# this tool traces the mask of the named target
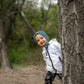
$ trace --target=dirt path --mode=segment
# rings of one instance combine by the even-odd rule
[[[31,65],[27,67],[18,67],[14,68],[13,72],[5,72],[0,70],[0,84],[44,84],[44,80],[46,73],[45,66],[43,65]],[[53,83],[54,84],[61,84],[61,82],[58,77],[56,77]]]

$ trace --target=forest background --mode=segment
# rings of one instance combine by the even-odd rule
[[[44,64],[43,58],[41,53],[42,51],[42,47],[40,47],[33,41],[31,39],[33,35],[32,31],[27,28],[27,26],[21,17],[20,13],[18,12],[21,11],[22,11],[27,19],[29,23],[29,26],[30,24],[35,31],[36,31],[40,30],[39,29],[40,24],[42,26],[42,30],[46,32],[48,34],[49,38],[49,39],[56,38],[59,42],[59,38],[58,21],[58,16],[57,3],[53,1],[49,0],[41,0],[39,3],[39,0],[3,0],[5,1],[0,1],[0,3],[4,2],[2,10],[5,10],[2,12],[0,12],[0,15],[2,19],[4,16],[4,19],[3,19],[5,31],[6,43],[8,47],[9,57],[10,55],[11,61],[13,66],[23,66],[31,64]]]

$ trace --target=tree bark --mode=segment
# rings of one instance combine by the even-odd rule
[[[58,1],[59,19],[59,25],[60,35],[62,48],[63,64],[63,84],[84,84],[84,1],[82,0],[58,0],[59,2]]]
[[[7,47],[5,43],[5,37],[4,32],[3,23],[1,19],[0,22],[0,60],[2,68],[4,68],[6,72],[7,71],[12,71],[12,66],[10,61],[10,57],[9,56]]]

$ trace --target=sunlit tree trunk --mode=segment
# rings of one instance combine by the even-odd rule
[[[57,0],[59,1],[58,5],[59,11],[59,25],[61,40],[62,48],[63,64],[63,84],[84,84],[84,0]]]
[[[50,0],[50,4],[49,4],[47,12],[46,10],[45,19],[45,27],[47,24],[48,18],[48,14],[50,10],[51,6],[51,0]]]
[[[0,60],[2,68],[4,68],[6,72],[7,71],[12,71],[12,68],[9,56],[7,47],[5,43],[5,37],[4,32],[3,23],[1,19],[0,22]]]

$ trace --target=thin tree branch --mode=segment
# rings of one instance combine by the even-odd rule
[[[28,20],[23,12],[24,11],[20,11],[20,13],[21,17],[27,26],[28,29],[32,31],[33,35],[35,32],[35,31],[31,25],[30,25]]]

